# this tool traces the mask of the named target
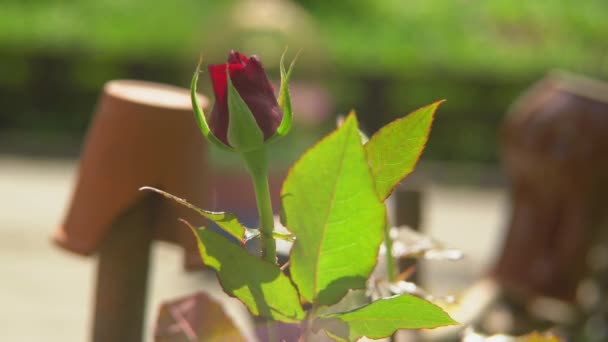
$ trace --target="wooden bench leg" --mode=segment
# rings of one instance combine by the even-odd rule
[[[154,202],[154,196],[148,196],[123,214],[114,222],[99,251],[99,255],[95,301],[94,323],[92,341],[97,342],[132,342],[143,341],[143,329],[145,317],[145,310],[150,251],[153,236]]]

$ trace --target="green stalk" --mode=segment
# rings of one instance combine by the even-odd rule
[[[384,230],[384,241],[386,252],[386,262],[388,277],[389,282],[395,282],[398,276],[394,258],[392,253],[393,247],[393,241],[390,234],[391,227],[387,220]]]
[[[269,262],[276,264],[277,260],[276,249],[276,243],[273,236],[274,226],[274,220],[270,194],[268,180],[268,167],[266,149],[263,147],[259,149],[242,153],[244,159],[252,179],[254,187],[260,223],[260,231],[262,246],[262,254],[264,259]]]
[[[395,264],[395,260],[392,253],[393,247],[393,240],[390,234],[391,227],[387,217],[386,222],[384,229],[384,241],[386,252],[386,263],[388,278],[389,282],[393,282],[397,281],[398,274],[397,269]],[[395,334],[390,336],[389,341],[391,342],[395,342]]]
[[[274,228],[274,220],[271,200],[268,181],[268,166],[266,148],[263,147],[259,149],[242,153],[242,155],[253,182],[257,205],[260,224],[260,232],[262,247],[262,257],[267,261],[273,264],[277,264],[276,246],[276,242],[273,236]],[[268,336],[268,340],[272,342],[278,341],[276,332],[272,322],[270,319],[266,324]]]

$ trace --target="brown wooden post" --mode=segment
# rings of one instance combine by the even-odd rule
[[[152,229],[154,221],[155,197],[151,194],[118,217],[112,224],[99,249],[95,303],[93,335],[92,341],[96,342],[115,341],[143,341],[143,325],[145,315],[150,249],[154,233]]]
[[[420,230],[422,219],[422,190],[415,188],[407,188],[400,185],[395,193],[395,203],[396,209],[395,216],[396,226],[406,225],[412,229],[418,231]]]
[[[390,85],[392,81],[387,75],[362,75],[359,81],[362,86],[362,99],[357,112],[363,130],[371,136],[374,133],[389,122],[391,117],[389,106]]]
[[[419,188],[402,184],[396,188],[394,193],[395,209],[395,227],[405,226],[416,231],[420,231],[422,218],[422,192]],[[398,269],[400,273],[411,267],[415,267],[415,272],[407,280],[412,282],[419,283],[421,273],[420,264],[416,260],[410,259],[404,259],[402,258],[398,260]]]
[[[193,117],[188,90],[150,82],[120,80],[107,83],[101,97],[82,152],[76,187],[65,220],[53,236],[55,242],[70,251],[84,255],[99,253],[99,257],[92,338],[96,342],[136,342],[142,340],[151,242],[155,239],[181,244],[185,249],[185,266],[192,269],[202,267],[195,241],[190,231],[176,219],[183,218],[195,225],[202,225],[200,216],[167,200],[160,200],[155,194],[138,191],[141,186],[154,186],[183,198],[200,207],[205,207],[207,173],[205,143]],[[207,100],[201,97],[201,103],[206,106]]]

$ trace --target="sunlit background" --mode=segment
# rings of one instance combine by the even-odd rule
[[[49,236],[62,219],[71,194],[80,151],[103,84],[112,79],[140,79],[187,87],[201,52],[206,63],[223,63],[231,48],[260,57],[272,78],[277,80],[279,59],[284,50],[289,61],[299,52],[293,77],[292,92],[296,106],[294,135],[273,154],[273,167],[284,171],[299,154],[334,127],[337,117],[355,108],[368,134],[401,115],[441,99],[447,100],[438,111],[422,163],[412,180],[414,188],[422,190],[422,229],[448,245],[463,250],[468,258],[458,263],[429,266],[427,289],[459,294],[481,277],[497,255],[509,216],[508,185],[501,170],[500,126],[514,99],[549,72],[558,68],[596,79],[608,79],[608,2],[597,0],[574,1],[384,0],[369,1],[281,0],[213,1],[189,0],[159,1],[108,0],[86,1],[30,0],[4,0],[0,6],[0,203],[0,303],[11,303],[0,312],[0,340],[15,341],[55,341],[83,341],[89,333],[94,259],[74,257],[49,244]],[[179,249],[162,245],[154,278],[148,321],[152,323],[159,300],[175,297],[197,288],[199,278],[182,276]],[[209,164],[216,170],[241,168],[236,159],[212,149]],[[209,80],[203,73],[199,91],[212,98]]]

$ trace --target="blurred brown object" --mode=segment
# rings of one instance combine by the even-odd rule
[[[174,342],[207,341],[219,342],[223,341],[230,342],[246,341],[232,321],[226,314],[221,306],[210,298],[205,293],[200,292],[195,294],[169,302],[163,303],[160,309],[155,330],[154,341],[159,342]]]
[[[565,73],[552,73],[533,87],[518,100],[507,117],[502,132],[504,166],[510,181],[512,201],[512,213],[502,252],[492,272],[507,295],[522,301],[528,301],[538,297],[547,297],[570,303],[574,303],[578,287],[589,270],[588,253],[597,241],[600,228],[606,229],[608,221],[608,148],[608,84]]]
[[[93,341],[141,341],[144,313],[151,241],[155,239],[177,243],[184,247],[186,253],[185,264],[190,268],[202,266],[195,242],[187,228],[176,220],[181,217],[199,225],[201,219],[191,211],[168,201],[158,201],[155,194],[138,191],[141,186],[153,186],[187,199],[196,205],[204,207],[207,194],[205,185],[207,170],[205,144],[193,117],[188,90],[156,83],[128,80],[110,81],[105,85],[82,152],[76,186],[65,220],[53,236],[55,242],[67,250],[83,255],[99,252]],[[201,103],[207,105],[207,100],[201,97]]]

